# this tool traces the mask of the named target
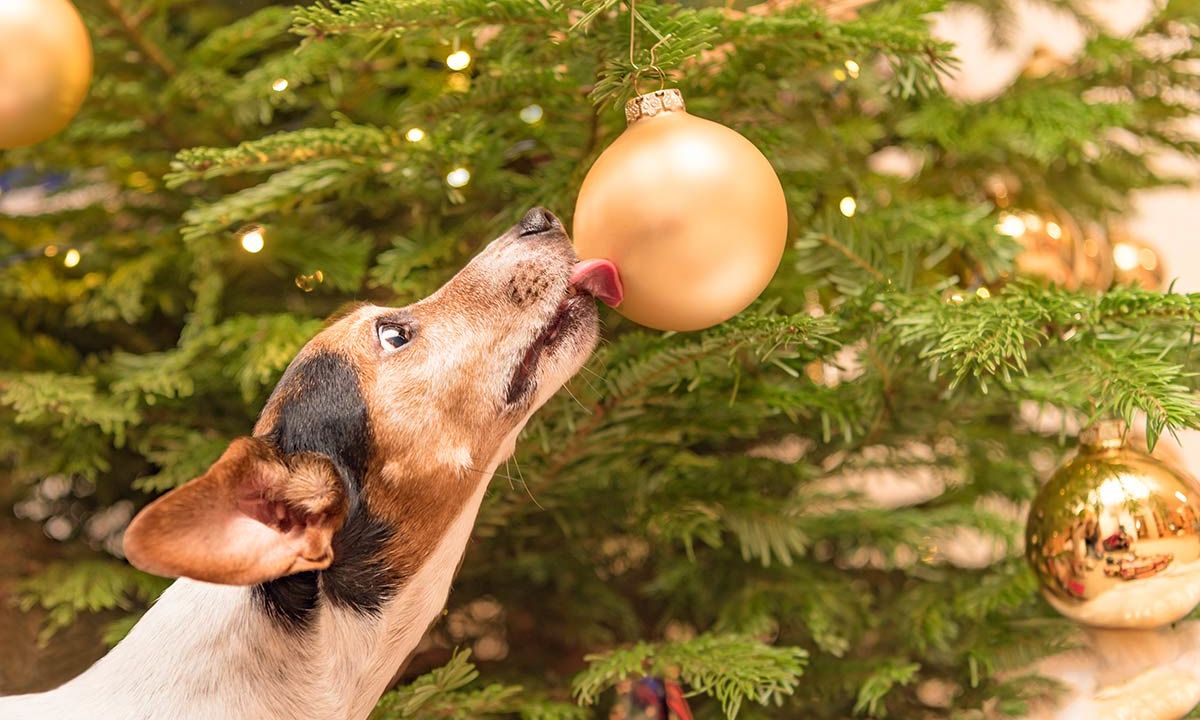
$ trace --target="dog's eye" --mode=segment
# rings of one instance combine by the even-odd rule
[[[409,342],[410,338],[410,334],[408,328],[395,324],[386,323],[378,325],[377,334],[381,347],[385,350],[395,350],[401,348]]]

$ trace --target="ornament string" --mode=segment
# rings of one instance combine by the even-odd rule
[[[658,75],[661,90],[665,88],[666,80],[665,72],[657,63],[657,50],[674,35],[670,33],[664,36],[639,13],[636,8],[636,0],[629,0],[628,4],[630,16],[629,39],[629,63],[633,69],[632,82],[635,94],[640,94],[639,83],[642,73],[649,69]],[[639,22],[658,40],[649,50],[649,65],[642,67],[636,63],[636,27]]]

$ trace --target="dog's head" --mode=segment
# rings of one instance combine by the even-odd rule
[[[266,404],[252,437],[236,439],[208,472],[152,503],[135,518],[125,534],[125,552],[133,564],[156,574],[235,584],[257,584],[312,570],[327,570],[322,587],[349,602],[363,576],[385,590],[388,578],[410,574],[491,469],[511,452],[513,439],[530,415],[582,366],[597,340],[597,313],[592,295],[611,296],[611,279],[601,270],[581,270],[564,229],[553,215],[539,207],[490,245],[433,295],[404,308],[361,305],[328,325],[294,359]]]

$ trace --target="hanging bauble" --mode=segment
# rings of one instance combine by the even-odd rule
[[[782,186],[770,163],[752,143],[730,128],[686,113],[681,92],[671,89],[642,95],[626,105],[627,129],[594,163],[582,185],[575,210],[573,238],[581,259],[605,259],[615,264],[625,293],[618,311],[635,322],[657,329],[684,331],[710,327],[738,313],[762,293],[779,264],[786,243],[787,209]]]
[[[92,52],[89,37],[79,14],[69,0],[3,0],[0,4],[0,148],[11,148],[34,144],[60,131],[77,112],[86,95],[92,72]]]
[[[692,720],[692,715],[688,704],[679,684],[671,679],[661,679],[647,676],[636,680],[627,680],[618,684],[617,689],[618,696],[609,715],[609,720]]]
[[[1158,252],[1151,244],[1129,232],[1127,228],[1117,225],[1109,226],[1108,235],[1111,241],[1111,250],[1112,260],[1115,267],[1115,283],[1155,291],[1163,290],[1166,282],[1166,269]]]
[[[1061,210],[1053,213],[1038,213],[1027,211],[1002,212],[997,228],[998,232],[1013,237],[1021,243],[1022,248],[1016,260],[1017,274],[1024,277],[1034,277],[1070,290],[1085,289],[1106,290],[1112,281],[1112,262],[1105,248],[1096,249],[1104,240],[1103,235],[1096,236],[1086,235],[1070,215]]]
[[[1040,491],[1031,506],[1026,533],[1026,556],[1040,581],[1044,596],[1060,613],[1084,625],[1106,628],[1156,628],[1179,620],[1200,604],[1200,484],[1190,475],[1128,445],[1122,422],[1103,422],[1081,433],[1078,455],[1063,465]]]

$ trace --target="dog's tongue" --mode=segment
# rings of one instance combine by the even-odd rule
[[[606,259],[588,259],[577,263],[574,267],[570,279],[571,284],[576,286],[592,295],[612,307],[619,305],[623,297],[623,289],[617,268],[612,262]]]

